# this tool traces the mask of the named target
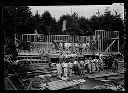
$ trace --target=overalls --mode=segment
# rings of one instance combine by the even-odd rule
[[[92,63],[90,59],[89,62],[88,66],[89,70],[89,73],[92,73]]]
[[[80,69],[80,74],[83,75],[84,73],[84,61],[80,61],[81,71]]]
[[[57,65],[57,74],[60,79],[61,77],[62,71],[61,64],[57,64],[56,67]]]
[[[68,65],[68,75],[71,76],[72,76],[72,66],[73,68],[72,63],[69,62]]]
[[[64,63],[64,77],[67,77],[68,71],[68,67],[67,63]]]

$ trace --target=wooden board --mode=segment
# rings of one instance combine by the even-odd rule
[[[49,85],[48,88],[50,90],[57,90],[66,88],[75,86],[76,85],[80,83],[80,82],[76,80],[74,81],[66,82],[68,81],[58,80],[60,81],[56,81],[50,82],[47,84]]]

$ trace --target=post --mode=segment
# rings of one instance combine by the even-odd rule
[[[119,31],[118,33],[118,54],[119,52]]]
[[[101,31],[100,32],[100,37],[101,35],[100,42],[100,54],[101,52],[101,42],[102,38]]]
[[[109,45],[109,32],[107,30],[108,34],[107,32],[108,41],[108,45],[107,48]],[[109,53],[109,49],[107,52]]]
[[[72,35],[72,53],[74,50],[74,37]]]
[[[35,33],[34,35],[34,43],[35,41]]]
[[[27,41],[29,41],[29,38],[27,33]]]
[[[110,34],[108,30],[108,41],[110,41],[109,38],[110,40],[109,36]],[[110,43],[111,42],[108,42],[108,47]],[[110,49],[108,49],[108,52],[110,52]]]
[[[33,35],[29,35],[29,42],[31,42],[31,36]]]
[[[95,31],[95,34],[97,38],[97,47],[98,51],[96,52],[99,52],[99,38],[98,31]]]
[[[47,39],[46,43],[47,41],[47,46],[46,50],[48,50],[48,35],[46,35],[46,41]]]
[[[23,41],[23,33],[22,36],[21,40]]]
[[[27,42],[28,40],[28,34],[26,35],[27,37]]]
[[[107,49],[108,45],[108,32],[106,30],[106,41],[107,45],[106,43],[106,48],[104,49]],[[107,50],[107,52],[108,52],[108,51]]]
[[[48,40],[49,38],[49,44],[50,42],[50,35],[47,36],[49,36]]]
[[[104,35],[103,38],[104,36],[103,43],[103,52],[105,49],[105,44],[104,46],[106,37],[105,33],[106,35],[106,31],[104,31]]]
[[[103,50],[103,36],[104,30],[100,32],[102,32],[101,35],[102,33],[102,38],[101,41],[102,39],[101,44],[101,53]]]
[[[105,39],[104,42],[107,43],[107,39],[106,38],[107,38],[106,34],[107,36],[106,32],[107,33],[105,30]],[[108,44],[106,44],[104,49],[106,49],[106,45]]]
[[[16,36],[16,32],[14,35],[15,43],[15,47],[16,45],[16,38],[17,40]]]
[[[110,42],[111,41],[112,41],[111,37],[110,36],[111,36],[111,32],[109,32]],[[111,51],[111,46],[109,49],[109,54]],[[111,42],[110,43],[111,45]]]

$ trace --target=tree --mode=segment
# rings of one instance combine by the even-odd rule
[[[102,15],[100,13],[97,17],[97,15],[93,15],[90,19],[91,23],[91,28],[93,31],[94,32],[96,30],[100,30],[115,31],[119,31],[120,45],[121,45],[125,42],[121,42],[124,41],[124,36],[123,38],[124,34],[124,24],[120,14],[116,11],[115,12],[113,15],[110,10],[108,9],[110,8],[106,8],[106,9]]]
[[[80,17],[78,20],[78,22],[80,30],[80,35],[90,35],[92,33],[90,27],[90,20],[85,18],[86,17]]]
[[[14,33],[20,34],[21,33],[27,32],[28,30],[28,28],[31,29],[27,26],[27,24],[29,20],[30,17],[31,19],[32,13],[30,11],[29,7],[25,6],[4,6],[3,9],[3,28],[5,37],[14,38]]]
[[[77,21],[78,21],[78,15],[75,11],[72,15],[66,14],[67,15],[62,15],[58,21],[57,23],[59,26],[59,28],[63,35],[64,34],[76,35],[80,35],[79,31],[80,33],[79,29],[80,31],[79,25]],[[63,22],[65,19],[67,22],[66,27],[66,31],[62,32],[62,28]]]
[[[34,31],[32,32],[34,33],[35,30],[39,29],[41,22],[41,18],[39,14],[38,15],[38,10],[37,13],[33,16],[32,16],[31,20],[32,18],[31,23],[31,25],[32,23],[34,27],[33,28]],[[38,33],[40,33],[39,30]]]
[[[31,29],[30,25],[28,25],[30,19],[32,15],[31,14],[30,9],[26,6],[4,6],[3,9],[3,22],[4,38],[4,67],[5,71],[4,69],[5,73],[7,71],[12,74],[16,73],[16,71],[19,71],[15,69],[14,71],[15,66],[16,68],[17,66],[17,65],[14,64],[17,59],[17,58],[18,52],[17,54],[16,47],[14,41],[14,35],[15,33],[19,34],[24,33],[28,32],[26,33],[31,33]],[[18,67],[19,69],[20,71],[20,68]]]
[[[99,24],[100,26],[99,22],[99,18],[95,15],[94,15],[90,18],[91,24],[92,25],[90,25],[93,32],[95,32],[95,30],[99,29],[103,29],[101,28],[100,28]]]
[[[4,55],[10,55],[11,57],[9,58],[13,61],[15,61],[17,57],[18,53],[17,53],[15,45],[13,39],[6,39],[8,40],[4,40]]]
[[[42,15],[40,19],[40,24],[38,25],[38,29],[37,29],[39,33],[47,35],[50,34],[58,34],[58,30],[57,25],[55,18],[52,17],[49,11],[45,11]]]

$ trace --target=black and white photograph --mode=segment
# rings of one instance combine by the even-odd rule
[[[124,3],[113,3],[109,5],[61,5],[48,5],[44,6],[24,5],[11,5],[3,6],[2,15],[4,38],[4,71],[3,69],[4,77],[4,87],[5,91],[8,90],[102,90],[121,91],[125,91],[125,70],[124,55],[125,25],[125,14]]]

